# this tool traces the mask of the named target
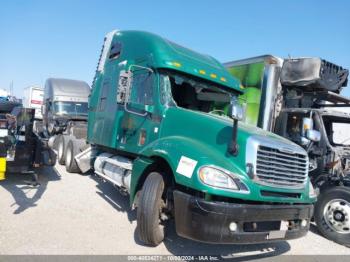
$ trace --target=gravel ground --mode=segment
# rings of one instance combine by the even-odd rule
[[[220,255],[224,257],[240,255],[244,256],[261,255],[273,256],[284,254],[313,255],[350,255],[350,249],[327,240],[318,234],[317,229],[313,226],[306,237],[295,240],[270,244],[248,245],[212,245],[199,243],[178,237],[174,231],[174,227],[171,227],[164,243],[154,248],[144,246],[140,243],[135,234],[136,220],[136,213],[129,208],[128,198],[119,194],[109,183],[102,182],[94,176],[73,174],[66,173],[64,167],[59,165],[54,168],[44,168],[38,171],[41,186],[37,187],[28,186],[24,181],[30,178],[23,175],[8,175],[8,179],[0,183],[0,254],[83,254],[87,255],[91,254],[156,255]]]

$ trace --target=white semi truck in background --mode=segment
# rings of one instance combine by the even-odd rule
[[[43,96],[44,92],[42,87],[37,86],[29,86],[24,89],[23,104],[24,108],[30,108],[35,109],[35,116],[34,116],[36,120],[42,119],[42,114],[41,109],[43,102]]]
[[[80,145],[79,149],[84,148],[86,138],[87,124],[88,99],[90,92],[90,88],[88,84],[83,81],[59,78],[48,78],[45,83],[45,87],[41,88],[37,86],[30,86],[24,90],[23,106],[27,108],[35,108],[35,114],[34,133],[45,145],[47,144],[52,149],[49,153],[57,152],[57,159],[60,164],[66,164],[67,171],[72,172],[78,172],[77,167],[73,157],[66,163],[65,158],[66,152],[70,142]],[[50,159],[56,159],[56,153],[55,156],[50,155]]]

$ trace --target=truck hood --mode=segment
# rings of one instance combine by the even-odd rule
[[[266,144],[274,144],[280,147],[288,147],[304,154],[304,149],[286,139],[269,132],[263,130],[254,126],[239,122],[237,141],[239,147],[239,151],[238,155],[234,157],[227,152],[228,146],[232,138],[233,123],[232,119],[204,113],[180,108],[169,108],[166,113],[160,135],[163,137],[175,136],[194,141],[202,146],[199,158],[207,158],[214,162],[218,165],[229,170],[235,169],[239,169],[241,174],[245,174],[247,161],[246,157],[247,153],[247,147],[248,139],[253,138],[256,140],[262,141]]]

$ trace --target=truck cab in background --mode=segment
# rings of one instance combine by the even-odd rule
[[[319,58],[294,58],[284,59],[269,55],[251,58],[225,63],[226,67],[232,75],[240,79],[242,85],[246,93],[239,98],[246,111],[245,122],[280,135],[301,146],[309,153],[309,173],[310,179],[319,194],[315,209],[314,218],[321,233],[328,238],[341,244],[350,245],[350,118],[350,114],[337,111],[330,109],[335,108],[349,107],[350,103],[349,99],[340,95],[341,90],[347,85],[348,70]]]
[[[297,238],[305,235],[309,228],[315,196],[308,178],[308,155],[302,148],[281,137],[238,121],[243,113],[237,99],[242,92],[238,81],[214,58],[193,51],[151,33],[136,31],[114,31],[106,35],[92,86],[89,104],[87,140],[89,148],[74,156],[81,172],[85,172],[92,168],[95,174],[112,183],[122,192],[130,195],[130,205],[137,208],[137,230],[139,238],[148,245],[158,245],[164,238],[164,227],[170,219],[174,219],[177,233],[181,236],[195,240],[213,243],[256,243]],[[272,158],[271,166],[277,169],[285,164],[285,170],[276,170],[274,175],[267,168],[256,169],[260,161],[267,161]],[[279,179],[272,180],[272,176]]]
[[[48,78],[45,84],[42,111],[42,133],[44,133],[44,137],[48,137],[50,146],[56,150],[57,150],[57,161],[61,164],[65,164],[68,172],[78,172],[77,166],[72,154],[75,155],[83,149],[86,143],[87,122],[88,112],[88,99],[90,92],[90,88],[88,84],[82,81],[59,78]],[[73,153],[71,149],[73,142],[75,146]]]
[[[88,84],[82,81],[66,79],[50,78],[46,80],[44,92],[42,115],[43,113],[43,124],[49,134],[56,134],[62,132],[67,126],[71,120],[86,122],[87,118],[88,104],[88,97],[90,93],[90,88]]]

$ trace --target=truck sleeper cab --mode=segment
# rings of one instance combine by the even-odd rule
[[[236,121],[239,115],[239,107],[235,99],[241,92],[239,82],[229,74],[221,64],[211,57],[197,53],[153,34],[139,31],[114,31],[106,35],[92,87],[89,106],[87,142],[92,146],[74,157],[83,173],[92,165],[95,173],[130,195],[130,204],[137,208],[138,235],[143,242],[150,245],[157,245],[164,239],[164,226],[167,220],[175,218],[176,231],[180,236],[209,243],[255,243],[297,238],[307,233],[315,199],[308,178],[308,158],[306,152],[298,146],[278,136]],[[264,161],[270,162],[271,171],[264,168]]]

